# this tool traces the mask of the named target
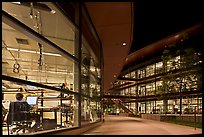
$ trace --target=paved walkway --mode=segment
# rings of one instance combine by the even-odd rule
[[[128,117],[120,116],[109,115],[105,117],[105,122],[100,126],[94,129],[84,133],[83,135],[181,135],[198,134],[202,134],[202,129],[196,128],[196,130],[192,127],[185,126],[179,125],[163,122],[152,120],[150,120],[139,118]]]

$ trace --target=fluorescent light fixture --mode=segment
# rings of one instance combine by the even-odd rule
[[[31,53],[38,53],[36,51],[26,50],[20,50],[20,52],[24,52]]]
[[[40,54],[40,52],[29,50],[25,50],[21,49],[19,50],[20,49],[11,48],[7,48],[7,50],[13,51],[17,51],[29,53]],[[44,55],[57,56],[62,56],[59,54],[51,53],[43,52],[41,53]]]
[[[43,52],[41,53],[45,55],[56,56],[62,56],[60,54],[50,53]]]
[[[16,51],[18,51],[18,49],[12,48],[7,48],[7,50]]]
[[[10,3],[19,4],[20,5],[22,3],[18,2],[12,2]]]
[[[60,74],[71,74],[68,72],[61,72],[57,71],[59,72],[54,71],[41,71],[42,73],[46,73],[47,72],[47,73]],[[30,71],[32,69],[21,69],[24,71]],[[32,71],[38,72],[40,70],[33,69]]]

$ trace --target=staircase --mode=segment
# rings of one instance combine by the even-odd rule
[[[130,114],[128,115],[133,117],[136,116],[132,111],[122,104],[122,101],[119,99],[115,100],[111,99],[109,99],[121,108],[127,113]]]

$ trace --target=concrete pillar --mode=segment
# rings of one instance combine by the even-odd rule
[[[163,113],[166,113],[168,110],[168,101],[169,100],[165,99],[163,101]]]
[[[136,100],[135,105],[135,113],[137,116],[138,112],[138,102]]]

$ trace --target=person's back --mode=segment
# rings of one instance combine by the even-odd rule
[[[26,102],[11,102],[9,108],[9,112],[8,116],[9,120],[8,120],[11,125],[12,120],[13,121],[24,121],[29,120],[29,113],[30,107],[28,103]]]
[[[17,98],[16,102],[11,102],[9,107],[9,111],[7,119],[7,123],[10,125],[12,122],[13,121],[24,121],[29,120],[30,116],[29,118],[30,105],[26,102],[22,101],[23,97],[24,96],[20,93],[17,93],[16,96],[16,100]]]

